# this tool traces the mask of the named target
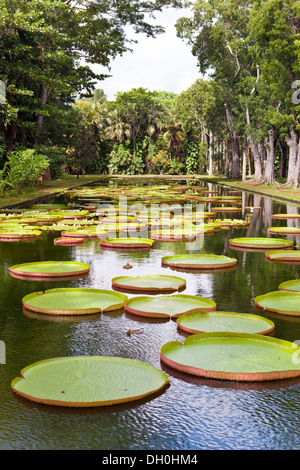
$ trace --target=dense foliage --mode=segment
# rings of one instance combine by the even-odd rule
[[[0,147],[1,189],[19,188],[32,182],[16,177],[26,158],[35,159],[39,174],[31,173],[35,180],[47,165],[52,178],[58,178],[62,172],[128,174],[153,173],[182,174],[225,174],[235,179],[253,177],[255,181],[273,185],[276,177],[286,178],[286,184],[298,187],[300,168],[300,8],[298,0],[195,0],[191,5],[193,16],[177,21],[177,34],[189,43],[199,65],[199,72],[204,76],[178,95],[165,91],[150,91],[140,88],[118,93],[114,101],[108,101],[101,89],[95,89],[95,84],[105,77],[92,72],[92,63],[108,66],[111,60],[130,48],[130,40],[125,33],[128,24],[137,33],[142,32],[154,37],[163,29],[146,21],[147,16],[168,6],[180,7],[181,0],[116,1],[112,0],[51,0],[0,0],[0,84],[5,85],[5,96],[0,96]]]

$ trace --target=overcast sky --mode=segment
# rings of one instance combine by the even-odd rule
[[[156,23],[165,27],[166,32],[157,36],[156,38],[147,38],[145,35],[139,34],[134,37],[138,40],[138,44],[132,46],[133,52],[128,52],[114,60],[111,65],[110,77],[98,83],[97,87],[103,89],[109,101],[114,100],[117,92],[129,91],[133,88],[143,87],[151,91],[156,90],[173,92],[177,94],[186,89],[193,84],[200,75],[197,65],[197,61],[191,52],[191,47],[184,41],[176,36],[175,24],[177,19],[183,16],[191,16],[190,10],[182,10],[166,9],[164,12],[156,14]],[[99,68],[93,67],[94,70],[101,73],[108,72]]]

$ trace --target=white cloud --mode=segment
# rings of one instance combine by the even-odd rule
[[[110,77],[98,83],[98,87],[103,89],[109,100],[113,100],[117,92],[129,91],[133,88],[143,87],[151,91],[156,90],[173,92],[177,94],[191,86],[200,75],[197,65],[197,59],[192,55],[191,46],[187,45],[184,41],[176,36],[175,21],[182,16],[188,16],[191,14],[190,10],[172,10],[168,9],[163,12],[156,15],[156,23],[165,27],[165,33],[159,35],[155,38],[148,38],[144,35],[140,34],[135,36],[139,43],[132,46],[133,52],[127,52],[121,57],[116,58],[111,64]],[[94,71],[104,73],[103,69],[93,67]]]

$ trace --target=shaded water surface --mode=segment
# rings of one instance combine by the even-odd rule
[[[296,449],[300,449],[300,418],[299,413],[300,379],[260,383],[241,383],[194,378],[169,369],[160,362],[159,352],[162,345],[171,340],[184,341],[185,337],[178,330],[175,321],[152,321],[127,315],[122,311],[78,318],[59,318],[29,313],[22,310],[22,298],[29,293],[54,287],[87,287],[111,289],[111,278],[122,275],[171,274],[183,277],[187,282],[186,294],[198,295],[215,301],[218,310],[259,314],[254,305],[254,297],[275,290],[282,281],[299,278],[299,268],[294,265],[267,263],[263,253],[235,251],[229,248],[229,238],[245,236],[265,236],[270,225],[287,225],[286,221],[272,221],[271,213],[298,211],[298,206],[287,207],[284,203],[243,193],[243,204],[262,207],[252,215],[250,225],[247,229],[222,230],[205,238],[201,252],[227,255],[237,259],[237,269],[223,273],[180,273],[161,266],[161,256],[187,252],[187,242],[157,242],[154,249],[148,252],[128,253],[100,250],[99,240],[88,240],[78,247],[54,246],[53,239],[58,234],[44,233],[42,239],[31,242],[0,242],[0,338],[5,344],[5,364],[0,364],[0,449],[64,449],[139,450]],[[30,364],[46,358],[78,355],[102,355],[117,356],[141,360],[165,371],[170,378],[170,386],[160,395],[129,405],[91,409],[75,410],[38,405],[16,397],[11,390],[11,380],[20,375],[20,370]],[[14,264],[43,260],[70,260],[90,263],[90,275],[76,280],[55,282],[21,280],[11,277],[8,270]],[[291,341],[300,340],[300,319],[259,311],[260,315],[270,318],[275,324],[274,336]],[[140,334],[127,335],[128,329],[140,329]],[[126,272],[123,267],[128,262],[134,267]]]

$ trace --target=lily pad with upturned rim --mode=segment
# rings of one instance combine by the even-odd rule
[[[199,311],[185,314],[179,317],[177,320],[178,327],[184,331],[191,334],[215,332],[229,332],[240,333],[263,334],[270,334],[274,329],[274,323],[270,320],[258,315],[242,313],[219,311],[203,312]]]
[[[133,291],[148,292],[159,292],[173,292],[184,289],[186,286],[186,281],[180,277],[164,275],[147,275],[143,276],[138,276],[134,277],[130,276],[122,276],[116,277],[112,279],[112,287],[117,289],[121,289],[129,292]]]
[[[293,241],[277,238],[270,238],[256,237],[258,238],[252,237],[245,237],[241,238],[230,239],[230,247],[234,247],[262,249],[268,249],[272,248],[283,249],[287,249],[293,246]]]
[[[100,240],[100,247],[117,248],[133,248],[131,249],[138,248],[152,248],[154,244],[154,240],[142,238],[116,238],[110,239],[110,238],[106,240]]]
[[[281,283],[278,287],[279,290],[295,292],[300,292],[300,280],[289,280]]]
[[[300,228],[294,227],[269,227],[267,230],[267,232],[271,234],[290,235],[298,235],[300,232]]]
[[[275,250],[271,251],[267,251],[265,254],[265,259],[268,261],[280,261],[295,262],[300,262],[300,251],[294,250]]]
[[[128,297],[123,294],[108,290],[85,288],[56,288],[32,293],[25,296],[22,300],[23,306],[29,310],[41,313],[57,315],[69,315],[92,314],[106,311],[119,310],[123,307]]]
[[[243,333],[213,332],[192,335],[185,340],[183,344],[177,341],[167,343],[161,347],[161,360],[170,367],[182,372],[202,377],[225,380],[244,381],[254,381],[275,380],[296,377],[300,376],[300,362],[298,358],[300,351],[299,345],[272,337],[254,334]]]
[[[237,265],[237,261],[235,258],[231,258],[222,255],[208,254],[195,255],[181,255],[167,256],[162,258],[162,265],[173,267],[195,269],[216,269],[230,267]]]
[[[278,290],[261,295],[255,297],[254,301],[257,306],[266,310],[282,314],[294,316],[300,316],[300,293],[287,291]]]
[[[74,357],[64,357],[48,359],[27,366],[21,372],[22,376],[14,379],[11,384],[12,390],[18,395],[31,401],[48,405],[68,407],[88,407],[107,406],[139,400],[160,391],[170,382],[166,374],[145,362],[117,357],[97,356],[76,356]]]
[[[166,296],[154,297],[149,296],[137,297],[132,298],[126,301],[125,306],[125,311],[132,314],[145,317],[158,318],[176,318],[185,313],[196,310],[209,311],[216,309],[216,303],[212,300],[197,296],[178,294]]]
[[[85,263],[80,262],[64,261],[41,261],[43,262],[22,263],[24,264],[15,265],[9,268],[10,273],[23,276],[34,277],[53,277],[57,278],[66,276],[84,274],[89,272],[89,265]]]

